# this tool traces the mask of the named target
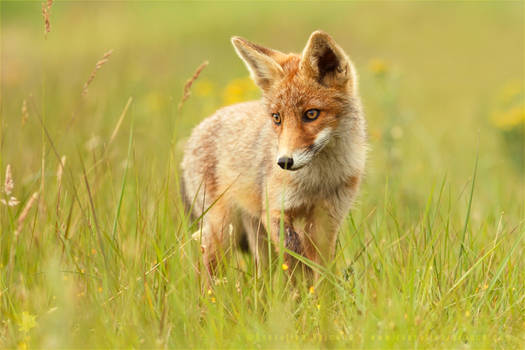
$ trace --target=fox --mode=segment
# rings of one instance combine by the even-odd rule
[[[193,237],[200,241],[203,262],[210,277],[215,276],[218,262],[226,249],[233,249],[231,235],[245,234],[258,274],[268,263],[268,236],[275,251],[283,255],[283,268],[305,266],[297,257],[303,257],[321,266],[328,266],[334,257],[339,229],[349,212],[357,194],[364,175],[367,150],[366,124],[358,88],[358,78],[354,65],[342,48],[325,32],[318,30],[311,34],[301,54],[292,53],[288,54],[256,44],[236,35],[230,39],[234,49],[246,66],[252,79],[261,91],[261,100],[239,103],[221,108],[194,128],[186,144],[181,164],[183,197],[186,203],[191,203],[191,215],[202,219]]]

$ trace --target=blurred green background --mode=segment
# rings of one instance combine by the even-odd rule
[[[320,28],[333,36],[354,62],[360,77],[360,89],[367,118],[371,146],[366,178],[353,216],[358,225],[342,238],[348,258],[370,237],[382,243],[396,241],[393,227],[404,237],[425,231],[427,216],[435,204],[440,232],[454,232],[447,244],[438,236],[407,246],[410,265],[400,257],[390,268],[419,270],[417,256],[434,257],[434,242],[443,254],[457,253],[465,219],[468,223],[468,263],[485,254],[501,232],[509,232],[490,265],[476,264],[476,278],[466,290],[455,289],[447,295],[457,307],[471,291],[476,299],[484,277],[497,282],[502,309],[477,309],[477,315],[491,315],[481,325],[465,320],[465,311],[430,318],[391,332],[412,332],[420,326],[429,331],[443,325],[441,336],[477,329],[493,330],[497,334],[482,346],[523,346],[522,332],[524,265],[515,255],[507,259],[524,225],[524,5],[521,1],[425,2],[279,2],[55,1],[50,8],[50,31],[46,36],[40,1],[1,1],[0,168],[3,176],[7,163],[12,166],[19,206],[0,208],[2,235],[2,331],[0,338],[5,346],[198,346],[236,346],[247,343],[239,327],[225,333],[218,324],[202,324],[191,313],[204,312],[199,302],[192,304],[192,294],[199,294],[198,283],[180,281],[180,277],[193,272],[184,262],[166,269],[164,277],[151,282],[153,299],[137,279],[188,233],[180,210],[176,178],[182,147],[192,128],[220,106],[260,96],[230,44],[230,37],[237,34],[257,43],[286,52],[301,52],[311,32]],[[381,283],[383,274],[392,275],[393,270],[375,268],[388,260],[373,243],[365,263],[354,268],[377,276],[375,298],[364,292],[361,298],[377,307],[377,318],[387,309],[395,310],[403,320],[406,292],[393,292],[400,284]],[[20,325],[31,323],[31,315],[47,321],[57,286],[65,280],[57,271],[74,271],[83,276],[86,270],[104,282],[91,282],[84,276],[72,283],[83,291],[61,296],[57,317],[45,327],[40,321],[33,336]],[[456,286],[455,258],[449,256],[433,266],[443,271],[432,285],[426,284],[423,299],[431,306],[441,298],[426,291]],[[12,234],[23,207],[34,191],[40,191],[39,203],[19,237]],[[256,326],[245,332],[272,332],[264,327],[270,309],[280,310],[282,305],[268,302],[266,311],[259,317],[249,301],[245,310]],[[66,156],[68,180],[62,202],[56,200],[57,154]],[[210,62],[192,86],[192,94],[181,110],[177,109],[186,80],[206,60]],[[98,225],[110,248],[109,235],[119,233],[114,250],[104,262],[99,251],[101,244],[92,225]],[[121,292],[123,284],[134,291],[111,310],[101,302]],[[350,342],[344,346],[415,346],[415,342]],[[112,48],[112,55],[98,70],[84,97],[83,88],[98,60]],[[165,315],[165,288],[188,288],[186,293],[171,292],[171,308]],[[113,142],[109,141],[129,97],[133,99]],[[446,184],[447,213],[439,212],[440,184]],[[502,282],[497,261],[513,267]],[[105,281],[105,268],[122,272],[111,282]],[[470,210],[468,203],[474,172],[477,177]],[[83,184],[83,174],[91,181],[93,199]],[[58,326],[76,330],[68,336],[56,331]],[[223,310],[212,317],[235,318]],[[371,326],[364,333],[385,335]],[[187,322],[193,325],[194,338],[188,335]],[[168,335],[166,323],[173,322],[174,331]],[[358,328],[361,320],[345,315]],[[71,301],[87,294],[89,301]],[[519,256],[523,254],[523,243],[517,244]],[[275,346],[276,342],[266,341],[262,346]],[[132,129],[132,148],[127,148]],[[408,295],[421,296],[417,289]],[[65,233],[57,227],[68,225]]]
[[[36,106],[48,115],[46,123],[56,136],[58,145],[81,144],[94,135],[101,137],[111,132],[128,98],[133,97],[132,109],[138,143],[152,166],[162,166],[168,146],[174,134],[178,138],[188,136],[189,129],[218,107],[231,101],[224,97],[224,89],[231,80],[248,76],[245,68],[232,49],[229,38],[238,35],[285,52],[300,52],[312,30],[322,29],[331,34],[350,55],[360,74],[361,92],[367,113],[373,149],[369,173],[383,172],[382,165],[375,162],[378,153],[374,143],[394,126],[401,127],[404,140],[399,144],[405,177],[429,169],[439,178],[445,173],[464,181],[469,175],[477,150],[481,155],[481,166],[496,188],[506,180],[509,158],[501,156],[499,133],[491,122],[491,116],[501,94],[523,94],[523,7],[521,2],[418,3],[412,2],[349,3],[345,2],[307,3],[285,2],[256,3],[222,2],[58,2],[53,5],[51,16],[51,32],[45,41],[41,5],[37,2],[4,2],[2,6],[2,116],[9,129],[3,141],[5,162],[16,155],[27,172],[41,162],[33,151],[40,128],[33,117],[25,128],[19,125],[20,109],[25,98],[32,94]],[[182,93],[182,85],[203,60],[211,62],[201,76],[201,82],[211,82],[203,96],[192,96],[182,114],[175,109]],[[85,99],[79,94],[96,63],[109,48],[114,50],[108,63],[98,73]],[[378,61],[396,81],[388,86],[378,80],[373,70]],[[390,105],[383,101],[385,87],[395,99]],[[415,181],[429,181],[426,176]],[[240,99],[258,96],[253,93]]]

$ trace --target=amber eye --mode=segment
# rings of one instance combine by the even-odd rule
[[[308,109],[304,114],[303,119],[306,121],[312,121],[318,118],[320,114],[320,110],[316,109]]]
[[[281,117],[279,113],[272,113],[272,117],[275,124],[280,125],[281,123]]]

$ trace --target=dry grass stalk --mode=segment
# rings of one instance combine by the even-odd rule
[[[119,130],[123,120],[128,110],[133,99],[132,98],[130,96],[121,114],[113,132],[110,138],[109,143],[110,144],[112,143],[117,134]]]
[[[51,0],[47,0],[47,2],[46,3],[42,3],[42,14],[44,19],[45,29],[45,36],[47,39],[47,35],[50,31],[50,12],[53,1]]]
[[[60,205],[61,195],[61,188],[63,172],[65,165],[66,161],[66,157],[67,156],[63,155],[60,160],[58,165],[57,172],[57,191],[56,212],[56,228],[57,236],[59,233],[59,223],[61,215]]]
[[[98,70],[106,63],[107,63],[113,51],[112,49],[108,51],[103,55],[103,58],[98,61],[97,62],[95,67],[83,87],[82,94],[84,97],[87,93],[88,89],[88,87],[91,83],[95,77]]]
[[[6,169],[4,187],[4,191],[7,196],[11,195],[12,192],[14,188],[14,180],[12,176],[11,165],[9,164],[7,164]]]
[[[25,125],[27,121],[29,116],[28,112],[27,103],[27,102],[24,98],[21,109],[22,117],[22,126],[24,126]]]
[[[182,107],[186,100],[190,97],[191,93],[191,87],[194,81],[198,78],[202,71],[209,63],[208,61],[205,61],[198,67],[193,75],[190,79],[188,79],[184,87],[184,91],[183,96],[178,106],[178,107],[179,112],[182,108]]]
[[[15,236],[19,235],[23,227],[24,222],[28,215],[30,210],[31,209],[38,198],[39,197],[39,193],[38,192],[34,192],[33,194],[26,204],[22,211],[17,220],[17,227],[15,231]]]
[[[63,173],[64,168],[66,161],[66,157],[67,156],[63,155],[60,160],[57,170],[57,182],[59,190],[60,191]]]

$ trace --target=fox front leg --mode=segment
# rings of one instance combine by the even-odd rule
[[[283,239],[285,248],[299,255],[304,255],[304,249],[301,236],[294,228],[290,215],[284,212],[283,223],[284,231],[284,235]],[[270,234],[271,239],[278,252],[281,244],[280,236],[281,228],[281,210],[271,210],[269,213],[269,223],[268,220],[268,214],[265,210],[261,216],[261,218],[266,229]],[[289,267],[292,272],[299,261],[291,255],[286,253],[284,255],[284,260],[288,267]]]
[[[347,185],[339,189],[339,193],[332,198],[320,201],[314,209],[308,224],[304,239],[305,253],[306,257],[323,266],[329,266],[332,262],[335,255],[335,251],[338,234],[342,223],[348,214],[356,194],[359,183],[359,178],[352,177],[349,181]]]
[[[259,219],[254,217],[249,216],[246,214],[241,217],[243,226],[247,236],[249,246],[254,258],[257,276],[260,277],[262,274],[262,268],[268,265],[268,246],[266,238],[266,233],[264,227]]]
[[[210,209],[203,219],[202,226],[202,230],[196,232],[191,236],[200,243],[203,262],[205,269],[205,273],[208,278],[208,282],[212,282],[217,272],[218,266],[229,247],[231,241],[229,238],[233,233],[233,229],[231,217],[231,211],[227,208],[221,200]]]
[[[304,244],[306,257],[321,266],[328,266],[333,259],[338,232],[341,221],[339,217],[334,217],[331,213],[328,202],[317,205],[312,216],[311,217],[306,226]]]

